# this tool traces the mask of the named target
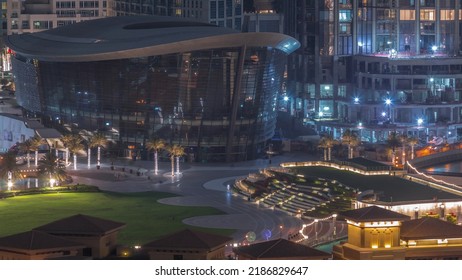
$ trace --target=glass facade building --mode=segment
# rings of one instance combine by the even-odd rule
[[[317,126],[318,130],[329,133],[338,138],[347,129],[357,130],[363,141],[374,143],[385,141],[390,133],[394,131],[419,138],[423,142],[431,141],[435,137],[454,142],[462,139],[462,46],[461,38],[462,22],[462,0],[347,0],[335,1],[297,0],[284,2],[286,33],[298,39],[302,46],[289,58],[288,77],[288,94],[292,96],[294,110],[300,117]]]
[[[296,40],[281,34],[262,34],[260,40],[227,29],[228,35],[220,35],[221,47],[208,40],[224,30],[215,26],[200,24],[200,27],[188,26],[197,29],[201,35],[175,51],[160,44],[140,55],[135,48],[125,50],[125,57],[119,57],[117,53],[103,59],[85,56],[59,59],[53,58],[49,59],[20,51],[22,43],[10,41],[10,47],[16,51],[13,66],[16,79],[17,102],[28,112],[40,115],[50,122],[57,122],[76,126],[80,129],[104,131],[108,137],[121,144],[123,149],[142,151],[146,140],[154,136],[164,139],[169,143],[183,145],[191,161],[231,161],[251,159],[259,155],[274,132],[276,120],[276,97],[281,88],[287,54],[299,45]],[[137,34],[141,30],[149,30],[154,33],[158,29],[149,27],[142,22],[131,25]],[[155,24],[175,31],[174,23],[160,23]],[[124,17],[116,17],[105,21],[124,21]],[[205,37],[203,31],[213,30]],[[228,39],[236,42],[227,44]],[[184,38],[176,38],[184,43]],[[174,40],[169,42],[178,46]]]

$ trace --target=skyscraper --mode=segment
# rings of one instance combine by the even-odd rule
[[[232,28],[237,30],[241,30],[242,25],[243,9],[242,0],[115,0],[115,10],[117,15],[152,15],[173,16],[193,19],[199,21],[209,23],[223,27]]]
[[[462,137],[461,113],[462,109],[462,64],[460,35],[462,14],[460,0],[347,0],[335,1],[297,0],[284,2],[286,33],[298,39],[302,46],[290,59],[288,70],[289,79],[288,90],[293,97],[295,109],[299,116],[316,124],[319,129],[330,133],[337,137],[347,128],[359,130],[363,141],[382,142],[392,130],[419,137],[422,141],[429,141],[435,138],[447,139],[450,143]]]

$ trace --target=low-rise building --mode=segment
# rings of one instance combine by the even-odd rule
[[[77,242],[43,232],[34,230],[16,234],[3,237],[0,238],[0,260],[34,260],[53,259],[66,258],[76,256],[86,245]]]
[[[346,243],[341,244],[334,246],[333,253],[334,259],[355,260],[377,260],[432,259],[462,259],[462,227],[439,219],[427,217],[413,220],[408,216],[376,206],[372,206],[342,212],[340,216],[346,219],[348,226],[348,239]]]
[[[233,251],[238,259],[243,260],[324,260],[329,259],[333,256],[328,253],[294,242],[283,239],[276,239],[249,245],[233,248]]]
[[[189,229],[185,229],[146,244],[143,247],[149,254],[150,259],[161,260],[200,260],[225,259],[225,251],[226,245],[232,241],[232,238],[224,236],[197,231]]]
[[[35,228],[35,230],[46,232],[46,233],[61,237],[71,241],[77,242],[85,245],[82,251],[82,257],[104,258],[115,252],[117,244],[117,236],[120,230],[125,227],[124,223],[117,222],[110,220],[79,214],[59,220],[58,220],[42,226]]]

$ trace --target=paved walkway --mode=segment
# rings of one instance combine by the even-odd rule
[[[108,164],[103,163],[101,169],[97,170],[93,164],[90,170],[86,164],[86,159],[82,158],[77,171],[68,170],[76,183],[95,185],[103,190],[119,192],[133,192],[156,191],[168,192],[180,195],[159,200],[160,203],[189,206],[209,206],[219,209],[228,214],[211,216],[193,217],[183,220],[185,224],[201,227],[237,229],[233,237],[238,242],[243,241],[247,233],[251,231],[255,232],[259,241],[267,238],[262,233],[267,230],[271,231],[273,236],[281,236],[285,237],[301,229],[302,224],[301,220],[282,211],[262,207],[257,204],[246,201],[242,196],[234,195],[228,191],[228,185],[232,185],[236,178],[244,177],[252,173],[269,166],[268,160],[258,160],[229,164],[197,164],[181,163],[181,176],[171,176],[170,162],[160,162],[158,175],[153,174],[153,161],[119,161],[115,163],[115,170],[111,170]],[[300,153],[292,153],[273,157],[271,166],[279,166],[280,162],[309,160],[306,156]],[[138,170],[142,170],[144,174],[137,175]]]

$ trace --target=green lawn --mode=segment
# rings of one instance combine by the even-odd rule
[[[384,175],[382,176],[366,176],[347,171],[324,167],[296,167],[297,173],[303,174],[307,176],[314,176],[329,179],[336,180],[346,185],[361,190],[359,191],[374,190],[377,192],[383,192],[383,194],[380,198],[381,201],[401,201],[424,200],[431,200],[436,197],[440,199],[460,198],[460,196],[438,190],[397,177]]]
[[[4,236],[30,230],[35,227],[69,216],[79,213],[126,223],[126,227],[121,232],[119,236],[119,243],[129,245],[142,244],[156,239],[161,236],[188,227],[180,221],[186,218],[195,216],[221,214],[224,213],[211,207],[193,207],[165,205],[157,202],[158,199],[172,196],[172,194],[147,192],[145,193],[123,194],[107,192],[98,193],[64,193],[21,196],[0,200],[0,236]],[[233,230],[211,229],[200,229],[205,231],[225,235],[233,234]]]

